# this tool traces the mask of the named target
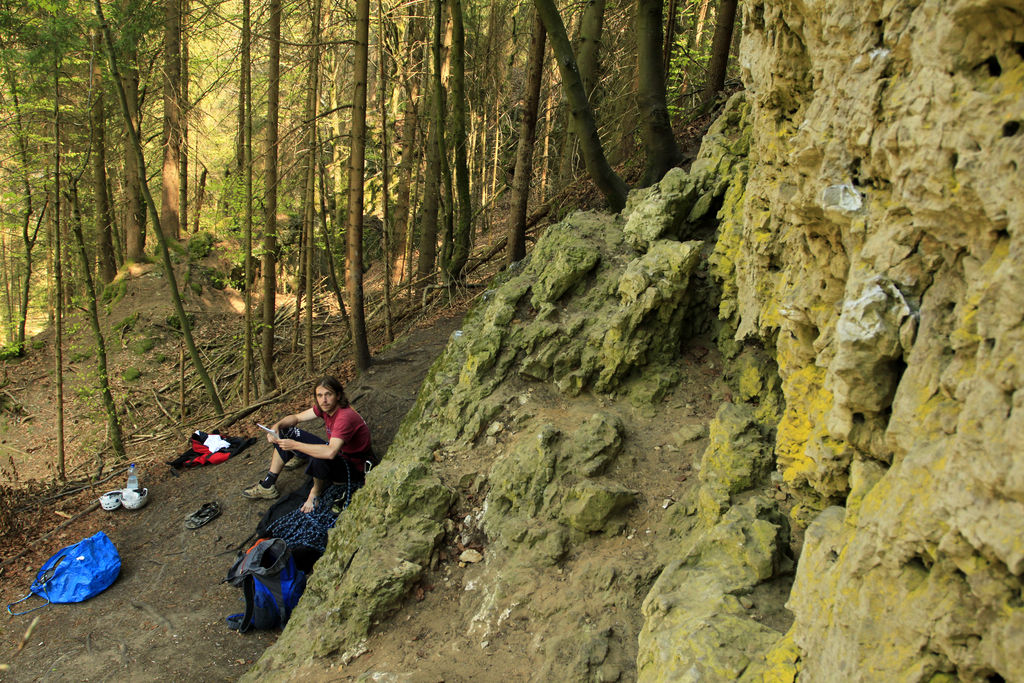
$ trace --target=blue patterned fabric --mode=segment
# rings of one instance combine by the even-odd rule
[[[321,553],[325,552],[328,532],[334,525],[338,515],[331,509],[336,505],[342,510],[346,509],[351,501],[352,495],[358,487],[353,485],[353,478],[350,471],[345,484],[333,484],[326,489],[318,500],[313,511],[309,513],[305,513],[298,509],[286,514],[269,525],[268,531],[271,536],[284,539],[290,548],[308,547]]]

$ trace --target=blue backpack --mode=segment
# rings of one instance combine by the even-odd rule
[[[259,540],[245,552],[239,555],[223,581],[242,588],[245,602],[245,612],[227,616],[228,627],[243,633],[253,629],[273,629],[285,626],[305,587],[307,575],[298,569],[292,553],[283,539],[274,538]]]
[[[93,536],[61,549],[44,563],[30,587],[29,593],[19,600],[7,606],[7,611],[15,616],[27,613],[51,603],[75,603],[89,599],[109,587],[118,577],[121,567],[120,557],[113,543],[102,530]],[[20,612],[12,612],[12,606],[28,599],[33,593],[46,600],[45,604]]]

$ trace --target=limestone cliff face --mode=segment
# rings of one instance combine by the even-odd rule
[[[895,2],[745,2],[741,59],[752,133],[747,184],[724,209],[715,259],[725,293],[720,313],[735,327],[735,340],[757,340],[774,346],[786,405],[774,443],[779,471],[799,502],[791,516],[799,525],[809,525],[789,605],[796,623],[768,657],[772,680],[1024,680],[1024,604],[1021,599],[1024,552],[1024,93],[1024,2],[938,1]]]

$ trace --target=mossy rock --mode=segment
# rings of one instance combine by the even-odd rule
[[[126,368],[122,374],[122,378],[127,382],[134,382],[138,380],[142,374],[140,370],[134,367]]]
[[[130,350],[137,355],[145,355],[157,345],[158,341],[156,338],[146,337],[133,341],[129,346]]]
[[[587,479],[568,489],[562,503],[560,521],[577,530],[589,533],[604,531],[613,533],[621,529],[623,523],[620,519],[617,525],[612,522],[616,514],[633,504],[637,497],[636,493],[615,482]]]

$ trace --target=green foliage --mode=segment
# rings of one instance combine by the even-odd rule
[[[37,350],[41,349],[45,347],[45,341],[41,339],[36,339],[31,342],[32,348]]]
[[[188,252],[191,259],[196,260],[200,259],[206,256],[211,252],[216,240],[212,233],[202,231],[192,236],[188,241]]]
[[[122,378],[127,382],[134,382],[138,380],[142,375],[141,371],[137,368],[133,367],[128,367],[123,371]]]
[[[227,274],[222,273],[212,268],[204,268],[203,271],[204,276],[208,279],[214,289],[221,290],[232,284],[231,277]]]
[[[21,358],[24,354],[24,345],[17,342],[11,342],[0,347],[0,360],[9,360],[17,358]]]

